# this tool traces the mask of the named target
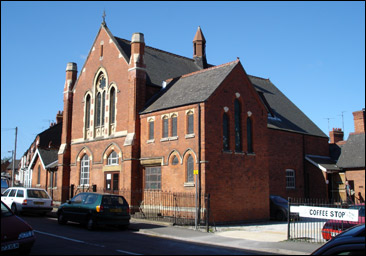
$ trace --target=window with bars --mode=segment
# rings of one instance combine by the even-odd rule
[[[81,160],[80,175],[80,185],[89,185],[89,159],[88,155],[85,154]]]
[[[107,164],[110,165],[118,165],[119,161],[118,160],[118,154],[114,151],[113,151],[109,154]]]
[[[158,166],[154,167],[146,167],[145,172],[145,190],[161,190],[161,166]]]
[[[286,189],[295,189],[295,171],[291,169],[287,169],[286,172]]]

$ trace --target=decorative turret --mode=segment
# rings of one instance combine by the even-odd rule
[[[207,68],[207,62],[205,49],[206,45],[206,42],[205,37],[204,37],[200,27],[198,27],[197,31],[193,40],[193,46],[194,50],[193,57],[197,65],[198,65],[202,68]]]

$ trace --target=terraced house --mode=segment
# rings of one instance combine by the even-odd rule
[[[58,152],[57,189],[53,191],[55,198],[61,202],[69,198],[71,188],[75,191],[87,188],[96,191],[123,193],[131,205],[138,205],[147,200],[145,191],[168,191],[176,193],[210,194],[210,219],[219,222],[265,219],[269,218],[269,193],[285,196],[326,196],[326,185],[323,173],[306,160],[305,156],[328,156],[328,137],[268,79],[248,75],[239,59],[220,65],[212,65],[207,62],[205,47],[207,42],[199,26],[193,40],[193,58],[188,58],[147,46],[143,33],[133,33],[131,41],[114,36],[103,21],[82,68],[71,62],[67,64],[64,91],[64,103],[61,145]],[[186,212],[194,212],[191,205],[186,205]],[[200,201],[203,212],[206,206]]]

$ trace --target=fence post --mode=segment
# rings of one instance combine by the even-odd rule
[[[288,197],[288,212],[287,216],[288,214],[287,219],[287,240],[291,239],[290,238],[290,217],[291,201],[291,197]]]
[[[210,194],[207,194],[206,199],[206,207],[207,211],[206,218],[206,231],[209,232],[209,221],[210,205]]]

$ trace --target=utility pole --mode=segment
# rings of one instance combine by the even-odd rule
[[[17,126],[15,129],[15,146],[13,154],[12,167],[12,187],[14,186],[14,182],[15,166],[16,153],[17,139]]]

